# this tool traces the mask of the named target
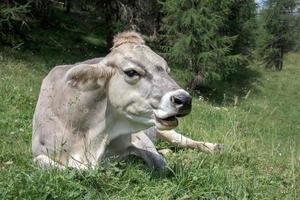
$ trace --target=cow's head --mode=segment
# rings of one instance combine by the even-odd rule
[[[143,40],[140,35],[134,32],[124,32],[115,36],[114,41],[114,45],[110,52],[100,63],[93,65],[80,65],[73,68],[68,72],[66,77],[69,84],[83,90],[92,90],[102,88],[105,92],[109,104],[119,116],[125,117],[129,121],[142,125],[145,129],[155,125],[159,129],[170,129],[175,128],[178,124],[177,117],[181,117],[187,115],[191,110],[191,97],[185,90],[181,89],[169,75],[170,69],[164,59],[145,45]]]

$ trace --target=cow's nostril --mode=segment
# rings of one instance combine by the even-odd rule
[[[176,105],[181,105],[186,106],[191,105],[191,103],[192,99],[190,95],[184,95],[181,94],[177,95],[171,96],[171,102]]]
[[[183,101],[179,98],[175,96],[171,96],[171,102],[177,105],[182,105],[183,103]]]

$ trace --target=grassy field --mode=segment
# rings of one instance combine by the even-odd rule
[[[173,148],[175,152],[167,158],[171,171],[164,173],[153,172],[139,159],[131,157],[126,161],[119,163],[113,163],[107,162],[97,169],[84,172],[80,172],[73,170],[62,171],[52,170],[44,171],[37,168],[32,164],[31,149],[31,122],[42,78],[55,64],[72,63],[101,55],[105,42],[96,36],[104,31],[90,24],[84,23],[80,26],[68,22],[68,24],[60,23],[55,24],[56,28],[47,30],[41,29],[36,32],[24,50],[14,50],[7,48],[0,48],[0,199],[163,199],[299,199],[300,191],[300,60],[300,54],[292,53],[287,56],[284,63],[284,68],[282,72],[276,72],[265,70],[257,66],[253,66],[248,70],[240,74],[238,78],[217,86],[215,92],[202,101],[195,95],[193,103],[193,111],[189,116],[181,120],[178,130],[186,135],[198,140],[203,140],[226,144],[223,152],[217,154],[209,155],[193,150]],[[184,78],[182,70],[175,68],[173,72],[174,77],[182,84]],[[172,147],[167,143],[159,143],[158,147]]]

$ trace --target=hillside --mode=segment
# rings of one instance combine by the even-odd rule
[[[269,71],[255,65],[248,70],[247,74],[229,82],[220,84],[215,87],[217,97],[213,94],[202,101],[198,96],[194,96],[192,113],[187,117],[181,120],[178,130],[186,135],[198,140],[203,140],[226,144],[223,152],[217,154],[209,155],[193,150],[173,148],[175,152],[167,158],[169,164],[172,171],[162,174],[151,171],[141,160],[131,157],[126,161],[119,163],[103,163],[101,168],[86,172],[80,172],[69,170],[63,172],[55,170],[44,171],[37,168],[32,164],[31,149],[31,125],[32,117],[42,79],[55,64],[72,63],[101,55],[104,47],[103,41],[94,35],[101,34],[101,30],[97,30],[93,26],[79,27],[75,24],[67,29],[62,25],[55,32],[39,30],[38,34],[32,37],[31,47],[26,50],[14,50],[4,47],[0,51],[0,199],[159,199],[296,199],[300,192],[300,105],[299,101],[300,93],[300,53],[291,53],[285,59],[283,72]],[[174,78],[182,82],[184,73],[176,67],[173,71]],[[167,143],[159,143],[158,147],[172,147]],[[43,34],[47,36],[47,43]],[[236,105],[232,104],[236,98]]]

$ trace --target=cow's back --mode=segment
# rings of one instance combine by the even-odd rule
[[[101,58],[93,58],[95,59],[90,59],[85,61],[76,63],[72,65],[60,65],[53,68],[43,80],[40,91],[37,107],[39,107],[39,104],[42,104],[45,108],[50,106],[51,102],[54,102],[54,104],[57,104],[57,101],[63,101],[63,100],[66,95],[66,90],[64,90],[65,86],[65,76],[68,71],[69,70],[74,67],[81,64],[94,64],[98,63],[103,59]],[[44,108],[40,108],[38,109],[42,109]]]
[[[69,98],[76,96],[78,91],[66,87],[65,76],[68,71],[72,68],[80,64],[95,64],[101,61],[102,58],[96,58],[92,59],[72,65],[60,65],[53,68],[43,80],[42,83],[37,104],[33,118],[33,142],[32,146],[33,154],[37,155],[43,152],[43,147],[53,146],[53,143],[55,143],[53,134],[57,134],[57,129],[61,129],[66,130],[64,134],[68,135],[68,129],[60,126],[65,126],[65,122],[61,120],[64,119],[64,108],[66,108],[65,104],[69,101]]]

